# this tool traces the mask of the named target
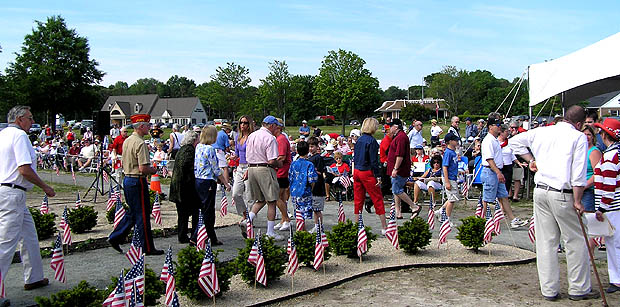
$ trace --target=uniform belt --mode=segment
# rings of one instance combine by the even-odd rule
[[[28,191],[27,190],[26,188],[15,184],[9,183],[1,183],[0,185],[22,190],[24,191]]]
[[[556,189],[546,185],[542,184],[536,184],[536,188],[537,188],[549,191],[564,193],[570,194],[574,193],[572,189]]]
[[[269,164],[265,163],[254,164],[250,163],[249,166],[250,167],[273,167]]]
[[[144,175],[134,175],[128,174],[130,175],[125,175],[125,177],[134,178],[146,178],[146,176]]]

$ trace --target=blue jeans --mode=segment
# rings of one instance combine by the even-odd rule
[[[589,188],[584,190],[582,198],[582,204],[584,207],[585,211],[592,212],[596,211],[595,210],[595,205],[594,188]]]
[[[481,179],[483,183],[483,195],[482,200],[486,202],[495,202],[496,198],[499,199],[508,197],[508,193],[505,184],[500,184],[498,179],[497,174],[487,167],[483,167],[481,174]],[[511,179],[505,179],[510,181]]]
[[[402,177],[397,175],[396,177],[391,177],[392,188],[392,192],[394,195],[398,195],[404,193],[404,187],[406,183],[407,179],[406,177]]]

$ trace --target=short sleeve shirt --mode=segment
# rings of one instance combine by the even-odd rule
[[[137,132],[133,132],[132,135],[127,138],[123,144],[123,148],[122,163],[125,175],[144,175],[140,172],[139,167],[141,165],[148,165],[150,161],[149,153],[146,145],[143,139],[139,136]]]
[[[277,159],[278,155],[278,147],[276,139],[267,128],[261,127],[260,129],[250,134],[246,142],[246,159],[249,164],[260,164],[267,163],[271,160]]]
[[[504,166],[501,147],[498,140],[493,135],[489,133],[483,140],[481,145],[482,165],[485,166],[489,166],[488,159],[493,159],[497,167],[500,169]]]
[[[387,174],[391,174],[393,170],[395,163],[397,157],[402,157],[403,159],[401,163],[397,172],[397,175],[406,178],[410,176],[411,164],[410,153],[409,140],[407,136],[403,131],[399,131],[393,139],[390,145],[388,154],[387,165]]]
[[[284,178],[288,177],[288,173],[291,163],[292,159],[290,143],[287,138],[285,134],[281,134],[276,138],[278,146],[278,156],[285,156],[282,167],[277,169],[277,178]]]
[[[325,186],[324,181],[324,174],[326,171],[325,163],[323,158],[320,154],[316,154],[309,157],[308,160],[313,163],[318,176],[318,179],[313,188],[312,193],[313,196],[326,196]],[[318,173],[322,173],[319,176]]]
[[[442,167],[446,166],[448,170],[448,179],[452,180],[456,180],[457,179],[458,171],[458,165],[457,156],[456,152],[449,148],[446,148],[442,161]]]
[[[12,183],[23,187],[29,189],[34,185],[24,178],[18,171],[18,167],[29,164],[36,174],[36,155],[34,150],[26,133],[20,128],[14,126],[10,126],[0,131],[0,155],[3,160],[0,164],[0,183]]]
[[[315,169],[313,163],[304,158],[300,158],[292,163],[289,170],[290,188],[291,196],[296,197],[310,196],[312,193],[311,184],[317,182],[317,174]]]
[[[301,126],[299,129],[300,134],[301,132],[305,132],[309,133],[310,131],[310,127],[306,126],[307,127]]]
[[[224,130],[220,130],[217,135],[216,143],[214,144],[213,145],[213,146],[215,149],[224,150],[228,147],[229,147],[229,140],[228,136]]]

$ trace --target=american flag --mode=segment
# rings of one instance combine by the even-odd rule
[[[220,292],[220,288],[219,281],[217,275],[215,261],[215,257],[212,252],[210,239],[206,246],[205,251],[205,256],[203,260],[199,275],[198,282],[203,291],[208,297],[212,297]]]
[[[197,226],[196,231],[197,233],[196,238],[197,236],[196,248],[198,251],[206,249],[205,248],[206,242],[208,238],[207,232],[202,213],[202,212],[199,208],[199,217]]]
[[[113,228],[115,229],[125,216],[126,215],[126,211],[120,201],[117,201],[116,206]]]
[[[447,237],[450,232],[451,232],[452,228],[449,217],[447,215],[446,209],[442,207],[441,216],[440,223],[441,223],[439,235],[439,245],[443,244],[443,243],[447,242]]]
[[[300,210],[296,208],[295,212],[296,224],[296,231],[303,231],[305,228],[305,221],[303,216]]]
[[[465,197],[467,197],[467,193],[468,193],[469,186],[467,181],[466,180],[463,184],[461,191],[461,194]]]
[[[81,200],[80,195],[78,190],[77,193],[77,197],[75,203],[75,209],[77,209],[81,207]]]
[[[160,280],[164,282],[167,282],[167,280],[169,272],[169,267],[172,267],[172,250],[170,245],[169,248],[167,251],[164,263],[160,277]]]
[[[132,288],[131,293],[130,301],[129,303],[129,307],[144,307],[142,294],[141,296],[139,292],[135,281],[133,281],[131,287]]]
[[[287,251],[289,255],[288,263],[287,268],[287,274],[293,276],[298,269],[299,267],[298,257],[296,248],[293,236],[293,232],[292,228],[289,228],[290,234],[289,241],[288,239]]]
[[[340,182],[341,184],[344,188],[346,190],[350,187],[352,183],[349,176],[348,177],[348,172],[347,174],[346,172],[341,175],[343,176],[340,176]]]
[[[505,219],[505,217],[500,205],[499,202],[496,201],[493,217],[494,223],[494,231],[498,236],[501,232],[501,221]]]
[[[367,237],[363,221],[363,218],[361,212],[360,212],[358,220],[358,228],[357,249],[357,253],[358,257],[360,257],[365,253],[366,253],[368,249],[367,242]]]
[[[110,183],[108,195],[107,205],[106,208],[106,212],[110,211],[115,205],[116,204],[116,200],[113,196],[113,191],[114,189],[111,183]]]
[[[475,213],[475,217],[476,216],[483,218],[483,210],[482,195],[480,195],[476,209]]]
[[[492,235],[495,229],[494,223],[493,219],[491,215],[491,210],[489,205],[487,205],[486,212],[486,216],[485,214],[486,220],[484,234],[484,242],[489,244],[492,240]]]
[[[385,236],[389,239],[391,243],[395,248],[395,249],[399,249],[399,245],[398,236],[395,208],[395,206],[393,203],[390,210],[390,217],[385,234]]]
[[[597,247],[600,247],[604,245],[603,241],[603,237],[601,236],[596,236],[598,237],[594,237],[593,240]]]
[[[166,284],[165,295],[165,304],[169,306],[172,301],[174,295],[176,286],[175,275],[174,267],[172,262],[170,262],[168,268]]]
[[[103,307],[125,307],[126,305],[125,295],[124,288],[124,280],[123,271],[121,270],[116,287],[110,294],[103,303]]]
[[[223,184],[222,187],[222,195],[221,200],[220,213],[222,217],[228,214],[227,213],[228,202],[225,190]]]
[[[346,220],[343,204],[341,199],[339,199],[338,217],[338,222],[343,222],[343,224]]]
[[[152,211],[151,215],[154,219],[154,222],[159,225],[162,225],[161,214],[161,207],[159,193],[156,193]]]
[[[248,258],[248,262],[256,266],[256,281],[266,286],[267,281],[266,278],[266,269],[265,264],[260,238],[260,231],[257,237],[256,237]]]
[[[253,239],[254,237],[254,230],[253,223],[250,219],[248,214],[248,218],[246,220],[246,232],[247,238]],[[245,211],[248,212],[250,211]]]
[[[428,226],[429,224],[429,229],[432,230],[435,228],[435,214],[434,209],[435,205],[431,195],[428,215],[427,222]]]
[[[44,195],[43,202],[42,200],[40,211],[41,214],[48,214],[49,212],[49,206],[48,199],[47,195]]]
[[[169,173],[167,166],[163,165],[165,166],[162,166],[162,177],[167,178]]]
[[[530,219],[530,224],[528,230],[528,235],[531,242],[534,243],[536,239],[535,238],[535,222],[534,217],[533,215]]]
[[[323,243],[322,236],[322,226],[320,222],[316,224],[316,234],[315,249],[313,267],[317,270],[319,269],[322,264],[324,259],[324,255],[325,247]]]
[[[135,265],[138,261],[143,255],[143,253],[142,246],[143,246],[139,231],[138,232],[138,227],[134,226],[134,232],[131,245],[126,254],[127,259],[129,260],[132,265]]]
[[[321,232],[321,239],[322,243],[325,248],[329,247],[329,243],[325,232],[324,230],[325,230],[321,219],[319,219],[320,228]]]
[[[68,222],[68,210],[66,206],[65,207],[61,219],[59,227],[63,230],[63,244],[71,245],[72,244],[72,240],[70,226]]]
[[[144,256],[143,254],[124,277],[125,282],[124,287],[125,285],[125,296],[130,298],[133,286],[134,280],[140,294],[144,292],[145,281],[144,266]]]
[[[177,293],[175,292],[174,291],[172,302],[167,306],[172,307],[180,307],[180,305]]]
[[[109,182],[110,182],[108,173],[107,172],[107,171],[104,166],[100,167],[102,168],[102,174],[104,182],[108,183]]]
[[[76,175],[75,177],[74,167],[72,163],[71,165],[71,170],[72,178],[74,182],[75,185],[76,183]]]
[[[61,234],[59,233],[55,242],[51,261],[50,266],[55,273],[54,275],[54,279],[65,284],[66,280],[64,265],[64,260],[63,249],[61,239]]]

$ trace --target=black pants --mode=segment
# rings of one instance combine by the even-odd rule
[[[196,230],[197,225],[198,221],[198,207],[196,203],[177,203],[176,206],[178,218],[178,238],[179,242],[186,242],[188,239],[188,222],[190,215],[192,218],[192,232]]]
[[[509,193],[512,183],[513,169],[513,165],[511,164],[509,165],[504,165],[501,170],[505,178],[505,183],[506,191],[508,191]]]
[[[217,187],[215,180],[205,179],[196,179],[196,189],[200,202],[199,208],[202,214],[208,237],[211,241],[213,243],[217,242],[217,236],[214,229],[215,219],[215,198]],[[197,239],[195,231],[192,237],[192,241],[196,242]]]

